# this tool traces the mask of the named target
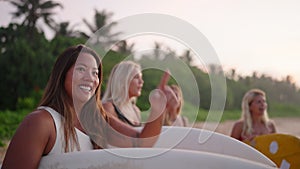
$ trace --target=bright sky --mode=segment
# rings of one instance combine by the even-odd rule
[[[63,4],[64,9],[58,9],[56,18],[57,22],[70,21],[72,26],[78,24],[76,28],[82,30],[87,29],[82,23],[82,19],[92,20],[95,8],[99,10],[105,9],[109,12],[114,12],[112,19],[114,21],[132,15],[146,13],[158,13],[171,15],[186,21],[196,27],[209,41],[214,48],[225,71],[231,68],[235,68],[238,74],[251,75],[253,71],[266,74],[276,78],[281,79],[290,74],[300,87],[300,45],[300,1],[296,0],[184,0],[150,0],[75,0],[55,0]],[[11,20],[11,16],[9,13],[15,10],[6,2],[0,1],[0,26],[6,26]]]

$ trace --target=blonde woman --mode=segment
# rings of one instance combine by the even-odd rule
[[[163,88],[164,92],[166,95],[167,99],[167,103],[165,111],[166,111],[164,119],[164,125],[171,126],[169,125],[177,126],[181,126],[185,127],[188,126],[188,122],[189,124],[187,117],[181,115],[181,111],[183,104],[183,98],[181,88],[177,85],[173,85],[175,84],[168,86],[166,86]]]
[[[266,95],[265,92],[259,89],[252,89],[247,92],[244,96],[242,102],[242,115],[240,120],[234,123],[231,134],[231,137],[235,138],[241,141],[251,141],[255,136],[267,134],[276,133],[276,130],[274,122],[269,119],[267,111]]]
[[[141,126],[141,113],[140,109],[136,105],[136,100],[141,94],[142,89],[144,82],[142,78],[142,73],[140,65],[132,61],[123,61],[118,64],[114,66],[110,74],[109,78],[104,95],[102,100],[104,109],[109,113],[114,116],[118,118],[122,121],[134,127]]]

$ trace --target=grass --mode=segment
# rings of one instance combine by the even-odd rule
[[[222,123],[222,121],[231,120],[237,120],[240,118],[241,114],[241,109],[229,110],[225,110],[222,112],[212,112],[214,111],[208,112],[210,111],[200,108],[198,109],[194,106],[186,102],[185,101],[182,111],[182,115],[187,116],[190,122],[196,121],[201,122],[206,121],[209,113],[210,113],[210,117],[211,121],[219,121],[219,116],[221,116],[220,119]],[[269,104],[268,111],[268,112],[270,118],[277,117],[300,117],[300,106],[291,105],[276,103],[271,103],[273,104]],[[142,112],[142,118],[144,122],[147,118],[149,113],[144,112],[143,114]]]
[[[198,114],[197,111],[194,107],[194,106],[188,103],[185,103],[184,108],[183,106],[182,114],[187,117],[188,117],[190,121],[195,121],[195,120],[200,122],[202,121],[206,121],[209,115],[210,122],[211,121],[219,121],[219,119],[222,121],[231,120],[235,120],[240,118],[240,110],[234,110],[216,111],[210,111],[200,108],[198,110]],[[192,112],[194,113],[189,113]]]
[[[205,121],[209,113],[211,121],[219,121],[218,117],[222,116],[221,117],[221,121],[231,120],[235,120],[239,119],[241,114],[241,110],[225,110],[224,112],[208,112],[208,110],[198,109],[194,106],[186,102],[182,110],[182,114],[188,118],[190,122],[199,121],[197,122]],[[8,110],[4,111],[0,111],[0,147],[5,146],[5,140],[9,140],[22,120],[30,111],[23,109],[25,110],[11,111]],[[268,110],[270,118],[277,117],[300,117],[300,106],[297,106],[277,103],[277,104],[273,103],[269,105],[269,110]],[[142,116],[143,121],[147,121],[146,120],[149,114],[143,111]]]
[[[191,112],[195,112],[195,110],[192,105],[185,103],[184,107],[182,111],[182,114],[188,117],[190,121],[194,121],[195,118],[197,122],[198,121],[206,121],[208,114],[213,118],[209,118],[213,121],[217,121],[219,120],[217,116],[220,116],[221,113],[221,121],[232,120],[237,120],[240,118],[241,114],[241,109],[231,110],[225,110],[222,112],[216,112],[205,110],[200,108],[197,115],[197,113],[189,113]],[[270,117],[270,118],[277,117],[300,117],[300,106],[281,104],[271,104],[273,105],[268,107],[268,113]]]
[[[1,147],[5,146],[5,142],[11,138],[22,120],[29,111],[27,110],[21,110],[16,112],[7,110],[5,111],[0,112],[0,147]]]
[[[274,104],[270,104],[269,106],[269,110],[268,110],[270,118],[271,117],[300,117],[300,106],[289,105],[287,104],[276,103]]]

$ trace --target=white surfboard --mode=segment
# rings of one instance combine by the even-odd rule
[[[46,156],[41,159],[39,169],[151,169],[158,168],[170,169],[168,168],[177,169],[184,169],[182,168],[191,169],[210,169],[214,168],[237,169],[274,169],[274,167],[235,157],[212,153],[196,151],[173,149],[167,149],[149,148],[115,148],[117,149],[96,150],[84,152],[77,152]]]
[[[202,129],[182,127],[168,126],[164,126],[160,136],[154,147],[158,148],[181,149],[209,152],[219,154],[228,155],[245,159],[257,162],[271,166],[276,168],[276,164],[262,153],[250,146],[229,136],[225,135],[215,132]]]

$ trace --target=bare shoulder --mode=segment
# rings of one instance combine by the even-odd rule
[[[16,140],[26,142],[26,141],[31,143],[30,144],[34,143],[37,144],[42,144],[44,147],[48,142],[49,138],[54,135],[55,135],[55,125],[52,116],[45,110],[36,110],[27,115],[22,122],[18,128],[14,136],[14,140]]]
[[[108,101],[108,102],[103,103],[103,107],[108,114],[110,115],[117,116],[116,112],[115,111],[115,107],[114,109],[113,103]]]
[[[54,123],[52,118],[50,114],[45,110],[37,110],[28,114],[21,123],[18,129],[16,134],[23,136],[21,137],[30,136],[36,137],[33,135],[39,135],[44,137],[48,137],[55,128],[54,127]],[[32,132],[32,136],[31,134]]]
[[[272,120],[271,119],[268,123],[268,127],[271,129],[271,133],[276,133],[276,129],[275,122]]]
[[[242,130],[243,128],[244,121],[243,120],[239,120],[237,121],[233,124],[233,125],[231,133],[231,136],[237,139],[240,139]]]
[[[243,120],[239,120],[233,123],[233,128],[242,128],[244,123],[244,121]]]
[[[35,127],[40,126],[46,126],[53,123],[53,120],[50,114],[45,110],[36,110],[32,112],[27,115],[24,119],[21,125],[23,124],[27,126],[28,125],[33,126],[37,126]]]
[[[37,110],[28,114],[23,120],[16,131],[11,141],[7,150],[5,159],[3,165],[13,168],[37,168],[38,163],[40,159],[43,154],[47,154],[47,149],[49,142],[50,137],[55,133],[54,123],[50,114],[44,110]],[[18,163],[15,162],[18,161]]]

